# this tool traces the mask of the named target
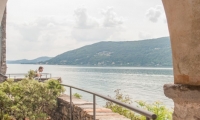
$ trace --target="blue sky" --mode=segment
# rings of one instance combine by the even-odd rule
[[[155,38],[166,36],[169,36],[167,24],[162,2],[161,0],[9,0],[7,6],[8,10],[7,25],[7,59],[10,60],[23,59],[21,58],[31,59],[42,56],[55,56],[69,50],[73,50],[82,46],[102,41],[130,41]]]

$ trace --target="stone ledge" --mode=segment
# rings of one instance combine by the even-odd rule
[[[164,94],[168,97],[174,100],[175,101],[195,102],[193,103],[198,102],[200,101],[200,86],[183,85],[180,84],[165,84],[164,87]]]
[[[174,103],[174,107],[173,120],[200,120],[200,113],[199,115],[200,105],[199,103],[200,99],[200,86],[183,85],[179,84],[168,84],[164,85],[164,92],[166,96],[172,99],[173,99]]]

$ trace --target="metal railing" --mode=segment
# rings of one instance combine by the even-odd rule
[[[12,74],[7,74],[5,75],[9,78],[14,77],[12,78],[16,79],[18,75],[18,78],[20,76],[21,77],[26,75],[26,73],[10,73]],[[48,79],[48,75],[50,79],[52,77],[51,73],[41,73],[43,77],[44,75],[46,79],[47,77]]]
[[[150,120],[151,119],[156,120],[157,116],[157,115],[153,113],[142,109],[131,105],[129,104],[123,103],[120,101],[110,98],[106,96],[104,96],[100,94],[86,90],[80,88],[74,87],[69,85],[61,84],[62,86],[69,87],[70,89],[70,120],[72,120],[72,88],[85,92],[89,93],[93,95],[93,120],[96,120],[96,96],[97,96],[104,99],[119,105],[128,109],[142,115],[146,117],[146,120]]]

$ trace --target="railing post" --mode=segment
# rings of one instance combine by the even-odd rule
[[[51,79],[51,75],[50,73],[50,77]]]
[[[94,93],[93,96],[93,120],[96,120],[96,97]]]
[[[72,120],[72,88],[70,86],[70,120]]]

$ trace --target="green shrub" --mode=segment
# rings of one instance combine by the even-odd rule
[[[36,77],[37,73],[35,72],[37,71],[32,70],[28,71],[27,75],[24,76],[29,79],[34,79],[32,78]]]
[[[169,109],[160,102],[155,102],[151,104],[149,104],[143,101],[134,101],[136,102],[138,106],[136,106],[145,110],[147,110],[156,114],[157,115],[157,119],[155,120],[172,120],[172,110]],[[106,108],[108,108],[112,110],[112,111],[120,114],[125,116],[126,117],[131,119],[132,120],[146,120],[146,117],[144,116],[142,116],[129,110],[114,103],[109,101],[107,101],[106,104]],[[121,94],[119,89],[117,90],[115,90],[116,95],[115,95],[114,99],[116,99],[120,101],[125,103],[130,104],[132,103],[131,98],[127,95],[124,96],[122,93]]]
[[[143,109],[147,110],[156,114],[157,116],[157,120],[172,120],[172,110],[169,110],[165,105],[164,107],[163,103],[157,101],[151,104],[147,103],[143,101],[136,101],[136,104],[137,102],[139,106],[137,106]],[[145,120],[145,117],[141,117],[141,118]]]
[[[3,120],[9,119],[12,117],[18,120],[22,120],[25,118],[29,118],[30,120],[45,119],[47,116],[45,112],[45,110],[50,110],[54,107],[56,106],[56,100],[59,95],[64,92],[64,89],[57,80],[50,79],[44,82],[39,82],[35,80],[30,79],[32,80],[26,78],[18,82],[14,82],[14,81],[10,79],[0,84],[0,119]]]
[[[76,93],[74,94],[73,95],[73,96],[79,99],[81,99],[82,96],[80,94]]]

